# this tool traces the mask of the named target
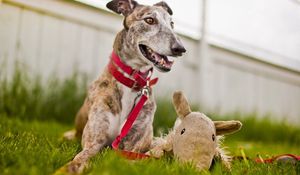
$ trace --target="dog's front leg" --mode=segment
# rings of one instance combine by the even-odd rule
[[[69,173],[78,174],[82,172],[87,164],[87,163],[89,159],[90,158],[94,156],[106,145],[108,141],[109,121],[109,117],[114,117],[111,112],[105,111],[101,109],[97,108],[93,108],[95,109],[91,109],[91,110],[88,121],[83,131],[82,140],[82,142],[83,150],[75,156],[75,158],[69,163],[68,168]]]
[[[126,137],[124,137],[120,144],[119,148],[124,150],[143,153],[149,150],[150,148],[153,137],[153,128],[152,124],[153,122],[154,114],[156,107],[155,103],[151,98],[145,106],[144,106],[137,119],[134,123],[132,127]]]
[[[175,133],[174,129],[173,131],[170,131],[168,135],[162,137],[156,138],[152,141],[151,148],[152,149],[145,154],[158,158],[162,157],[165,151],[168,152],[172,151],[173,147],[174,138],[175,134]]]

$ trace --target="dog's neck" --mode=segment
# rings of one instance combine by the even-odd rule
[[[137,46],[132,46],[132,45],[129,40],[128,42],[127,36],[127,32],[124,28],[122,31],[118,33],[115,39],[113,47],[114,51],[120,58],[125,64],[136,70],[140,70],[140,71],[144,72],[150,69],[152,66],[147,64],[147,63],[140,58],[140,54],[133,48]]]

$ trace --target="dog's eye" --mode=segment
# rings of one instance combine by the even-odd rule
[[[170,24],[173,30],[174,26],[174,22],[171,22]]]
[[[147,18],[145,18],[144,21],[148,24],[152,25],[156,22],[155,21],[153,18],[149,17]]]
[[[212,140],[215,141],[215,135],[213,133],[212,138]]]
[[[183,130],[182,128],[181,135],[185,132],[185,127]]]

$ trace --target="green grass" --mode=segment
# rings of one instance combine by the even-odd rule
[[[1,114],[0,135],[0,174],[8,175],[13,174],[52,174],[60,167],[72,159],[77,152],[80,151],[80,143],[77,141],[65,141],[61,139],[61,134],[72,126],[59,123],[55,121],[26,121],[16,118],[10,118]],[[169,157],[165,157],[159,160],[154,159],[139,161],[129,161],[119,157],[112,150],[106,150],[101,153],[91,160],[91,168],[85,173],[90,174],[128,174],[132,175],[147,174],[151,175],[156,174],[200,174],[193,166],[180,164],[175,160]],[[247,156],[254,158],[258,152],[263,156],[284,153],[299,153],[299,147],[295,146],[270,143],[260,143],[231,140],[231,138],[225,142],[234,155],[240,155],[240,148],[242,146]],[[246,173],[251,174],[296,174],[300,172],[300,164],[297,166],[271,164],[273,165],[256,164],[250,161],[249,167],[242,161],[233,161],[233,169],[231,173],[236,174]],[[231,174],[217,163],[211,174]]]
[[[47,80],[43,79],[38,76],[29,76],[22,66],[17,66],[15,71],[11,79],[7,79],[5,74],[0,68],[0,113],[4,113],[10,117],[16,117],[28,120],[48,120],[50,119],[65,123],[70,123],[74,121],[74,116],[81,105],[86,94],[86,84],[87,78],[82,74],[75,73],[69,78],[62,80],[54,76]]]
[[[71,77],[65,80],[60,80],[54,77],[49,80],[42,80],[38,77],[29,77],[24,70],[17,69],[11,80],[4,78],[3,74],[0,70],[0,174],[8,175],[31,174],[51,174],[73,158],[81,149],[79,141],[64,141],[61,137],[63,132],[67,131],[73,127],[73,120],[76,113],[84,98],[86,90],[86,78],[80,74],[75,74]],[[211,116],[215,119],[241,119],[243,123],[243,129],[234,135],[228,136],[224,143],[233,155],[240,156],[242,151],[253,160],[258,154],[265,158],[269,156],[286,153],[300,154],[300,127],[295,126],[291,126],[283,122],[274,122],[269,118],[259,120],[252,116],[246,116],[235,115],[231,116]],[[149,174],[208,174],[209,172],[198,172],[193,166],[186,164],[181,164],[172,158],[166,157],[158,160],[154,159],[139,161],[129,161],[121,158],[112,151],[107,149],[100,153],[91,160],[91,168],[84,173],[89,174],[128,174],[132,175]],[[235,160],[233,164],[232,172],[228,172],[218,163],[210,172],[213,174],[300,174],[300,165],[261,164],[257,164],[251,161],[247,164],[243,161]],[[162,132],[166,133],[168,129],[172,127],[176,118],[175,112],[170,102],[158,100],[158,108],[154,122],[155,134],[158,135]]]

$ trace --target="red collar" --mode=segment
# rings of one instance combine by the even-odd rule
[[[124,85],[130,88],[138,91],[146,87],[150,87],[156,84],[158,80],[158,78],[151,79],[152,71],[153,73],[153,68],[150,69],[145,72],[143,72],[134,69],[122,62],[119,56],[113,52],[112,51],[111,57],[110,64],[109,62],[108,68],[109,72],[114,76],[114,78]],[[120,72],[118,69],[122,70],[125,73]]]

